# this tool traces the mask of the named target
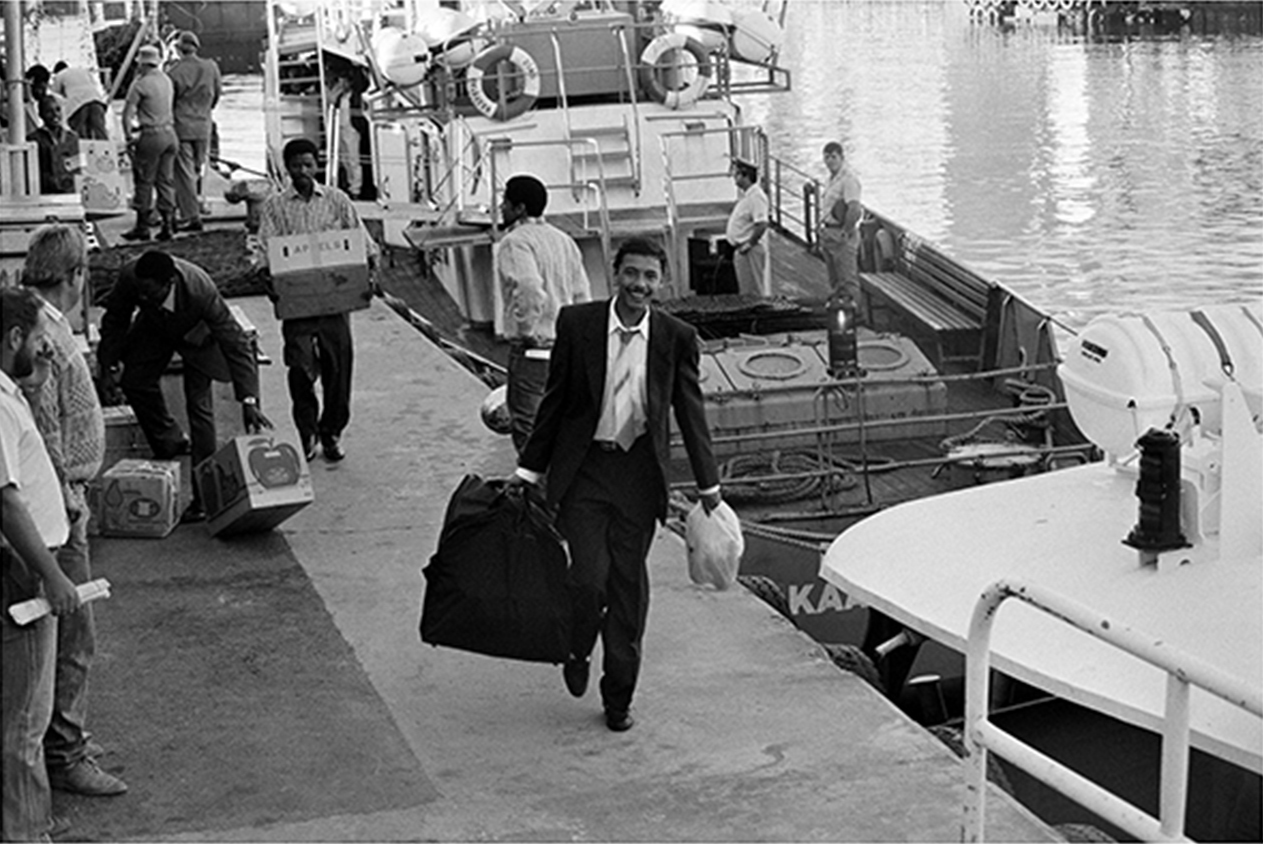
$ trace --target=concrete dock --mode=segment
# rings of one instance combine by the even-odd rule
[[[416,630],[424,584],[421,569],[434,549],[448,496],[465,473],[505,476],[515,464],[511,443],[480,424],[478,410],[487,388],[379,302],[355,315],[356,367],[352,420],[344,439],[349,457],[334,465],[318,457],[311,468],[316,500],[268,535],[235,541],[212,539],[203,525],[183,525],[164,540],[94,539],[94,573],[114,582],[114,597],[96,606],[100,643],[89,726],[108,751],[100,764],[128,779],[132,791],[120,798],[56,798],[57,810],[75,826],[63,840],[278,841],[498,840],[541,841],[954,841],[961,834],[964,776],[957,757],[861,680],[838,670],[811,641],[742,587],[719,593],[689,583],[682,540],[661,530],[650,558],[653,593],[634,730],[618,735],[605,729],[595,682],[581,701],[568,696],[558,667],[498,660],[423,644]],[[277,363],[261,369],[264,412],[292,439],[279,327],[265,298],[234,299],[259,329],[261,348]],[[1059,840],[1055,833],[994,788],[987,805],[989,838],[1007,841]],[[305,654],[323,648],[328,674],[288,701],[282,688]],[[288,618],[288,600],[313,588],[316,608]],[[363,685],[363,697],[314,699],[343,682]],[[274,722],[295,735],[273,750],[260,726]],[[187,637],[191,618],[213,622]],[[292,560],[294,576],[268,573]],[[254,634],[250,625],[270,617],[268,631]],[[215,720],[233,705],[247,710]]]

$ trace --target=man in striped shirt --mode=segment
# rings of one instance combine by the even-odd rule
[[[281,322],[293,417],[307,460],[314,459],[318,442],[327,461],[336,462],[346,457],[340,438],[349,420],[353,358],[353,344],[349,313],[288,319]],[[266,261],[266,242],[273,237],[361,227],[362,223],[348,195],[336,188],[317,183],[317,145],[304,137],[287,142],[282,154],[291,185],[267,199],[261,210],[259,233]],[[370,270],[375,267],[379,250],[372,238],[365,232]],[[314,387],[317,379],[321,380],[324,403],[323,413]]]

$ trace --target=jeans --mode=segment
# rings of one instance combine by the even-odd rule
[[[3,793],[2,836],[4,841],[35,841],[46,835],[51,827],[51,794],[44,758],[43,739],[52,715],[57,620],[49,615],[22,628],[12,622],[5,607],[0,625],[3,642],[0,660],[3,744]],[[3,566],[16,564],[6,559]]]
[[[835,294],[840,294],[849,300],[855,307],[860,323],[868,325],[867,310],[864,303],[858,268],[859,233],[844,234],[840,229],[826,228],[821,231],[820,241],[826,264],[831,291]]]
[[[57,770],[68,768],[85,758],[87,741],[90,735],[86,730],[88,671],[95,652],[95,629],[92,605],[87,602],[75,613],[59,617],[57,626],[54,701],[50,726],[44,737],[46,763],[49,769]],[[79,585],[91,580],[87,529],[89,515],[86,499],[86,485],[71,484],[67,508],[78,508],[78,514],[71,523],[69,538],[58,552],[57,557],[61,569],[74,584]]]
[[[544,393],[548,376],[549,362],[546,358],[527,355],[528,351],[535,355],[547,352],[539,349],[528,349],[527,344],[517,341],[511,343],[507,369],[508,374],[506,399],[511,418],[511,434],[515,448],[520,454],[533,428],[534,420]]]
[[[174,162],[175,195],[176,202],[181,220],[186,223],[196,222],[201,220],[201,206],[200,183],[209,145],[209,137],[200,139],[179,139],[178,153]]]

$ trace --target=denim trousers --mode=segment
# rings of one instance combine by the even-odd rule
[[[516,451],[521,452],[533,428],[533,423],[544,393],[548,376],[549,362],[546,358],[529,356],[528,351],[537,354],[542,350],[530,349],[522,342],[511,342],[508,359],[506,400],[511,419],[511,434]]]
[[[44,759],[43,738],[50,721],[53,705],[53,688],[56,651],[56,619],[49,615],[22,628],[14,624],[5,610],[0,626],[3,641],[0,665],[3,730],[3,802],[2,829],[4,841],[35,841],[46,835],[51,827],[51,793]]]
[[[54,702],[50,726],[44,737],[46,764],[50,770],[61,770],[78,763],[86,756],[86,745],[90,736],[85,727],[87,712],[88,673],[95,651],[95,628],[92,604],[84,604],[74,613],[60,616],[57,621],[57,649],[54,688]],[[58,551],[57,558],[61,569],[74,584],[79,585],[91,580],[87,529],[89,516],[84,486],[73,484],[70,488],[69,508],[77,508],[78,512],[71,524],[68,542]]]

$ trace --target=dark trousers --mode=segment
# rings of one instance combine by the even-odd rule
[[[76,132],[82,140],[107,140],[109,136],[107,128],[105,104],[95,101],[90,101],[78,108],[67,120],[68,126]]]
[[[169,459],[184,436],[179,425],[169,412],[160,384],[160,380],[176,350],[153,330],[145,330],[141,320],[129,333],[123,359],[124,369],[120,385],[155,456],[160,459]],[[212,379],[204,373],[188,365],[186,360],[183,373],[183,386],[190,431],[192,460],[195,465],[214,453],[217,446],[213,406]]]
[[[340,436],[349,421],[353,362],[353,343],[350,326],[350,314],[331,315],[285,320],[282,324],[284,344],[283,353],[292,405],[292,417],[298,432],[303,441],[319,436],[322,440]],[[323,414],[315,389],[316,379],[321,380],[324,404]]]
[[[661,481],[649,437],[641,436],[629,452],[602,450],[596,443],[590,447],[576,477],[560,504],[558,527],[569,543],[572,559],[569,583],[573,607],[571,652],[583,659],[590,655],[599,635],[603,650],[601,693],[606,710],[623,711],[630,708],[641,664],[643,635],[649,606],[650,584],[645,561],[654,536]]]
[[[544,350],[536,350],[521,342],[511,342],[507,370],[507,406],[511,416],[511,433],[515,448],[520,454],[533,428],[534,420],[546,388],[549,365],[548,359],[529,355],[535,355]]]

